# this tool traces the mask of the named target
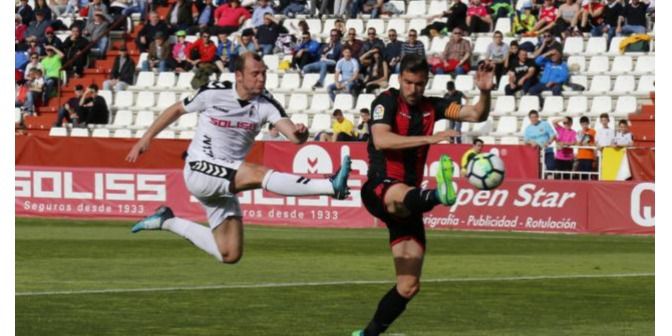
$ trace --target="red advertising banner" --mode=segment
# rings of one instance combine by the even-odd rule
[[[591,231],[605,233],[633,233],[652,234],[655,230],[655,184],[651,182],[613,182],[609,183],[591,183],[589,205],[589,221],[591,225]]]

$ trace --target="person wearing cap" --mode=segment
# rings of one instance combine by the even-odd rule
[[[103,82],[103,90],[112,90],[113,87],[115,91],[122,91],[126,89],[128,85],[132,85],[135,71],[135,63],[128,55],[126,47],[122,45],[122,46],[119,50],[119,55],[115,58],[111,73],[109,75],[109,79]]]
[[[191,43],[186,40],[186,31],[178,31],[176,34],[177,42],[172,46],[171,56],[169,59],[169,68],[175,69],[176,72],[189,71],[192,67],[191,63],[188,61],[187,52],[191,47]]]
[[[45,36],[45,32],[46,28],[50,26],[50,22],[45,19],[45,15],[43,11],[37,10],[35,13],[35,21],[32,21],[28,26],[25,36],[28,37],[36,37],[37,39],[41,39]]]
[[[44,56],[40,62],[44,71],[45,79],[45,98],[47,98],[54,92],[60,77],[60,70],[62,65],[62,61],[64,54],[58,49],[52,45],[45,45],[44,48],[46,52],[46,56]]]
[[[144,24],[143,28],[139,31],[135,41],[137,48],[142,52],[147,52],[149,45],[155,39],[155,35],[160,32],[165,36],[169,36],[169,28],[165,21],[159,19],[159,15],[153,11],[149,13],[149,21]]]
[[[171,50],[170,48],[170,44],[167,40],[161,33],[155,35],[155,40],[150,44],[148,52],[148,59],[143,62],[142,67],[142,71],[148,71],[156,69],[160,72],[165,72],[169,70],[168,65],[168,60],[170,57]]]
[[[52,46],[59,50],[62,50],[62,42],[59,38],[55,36],[54,29],[51,27],[47,27],[45,31],[45,37],[37,42],[44,46],[45,46],[45,50],[44,50],[46,53],[46,46]]]
[[[104,15],[102,12],[99,11],[95,13],[93,20],[88,22],[83,31],[84,36],[88,37],[92,41],[97,41],[95,48],[97,51],[98,55],[105,55],[107,50],[108,42],[108,37],[106,32],[110,24],[105,20]]]
[[[113,22],[113,20],[109,13],[108,7],[100,0],[92,0],[88,5],[88,11],[87,22],[93,21],[95,16],[97,12],[101,13],[103,19],[108,22]]]
[[[75,96],[71,98],[59,109],[55,123],[52,125],[55,127],[62,127],[63,121],[64,120],[71,123],[75,126],[79,126],[78,125],[79,118],[77,112],[79,105],[80,100],[84,92],[84,89],[82,85],[76,85],[75,90]]]
[[[226,32],[230,34],[238,30],[241,25],[248,19],[252,17],[248,10],[241,6],[239,0],[229,0],[228,4],[220,5],[215,12],[215,26],[213,32],[217,34],[222,31]]]

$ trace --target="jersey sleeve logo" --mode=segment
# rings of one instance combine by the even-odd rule
[[[378,104],[374,109],[373,114],[373,119],[376,120],[382,119],[384,115],[385,109],[383,105],[382,104]]]

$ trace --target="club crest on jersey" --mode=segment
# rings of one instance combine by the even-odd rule
[[[379,104],[374,108],[373,115],[373,119],[375,120],[382,119],[384,115],[385,109],[383,105]]]

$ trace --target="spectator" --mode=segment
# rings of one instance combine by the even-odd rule
[[[102,3],[102,0],[92,0],[88,5],[88,11],[87,22],[93,21],[95,16],[97,12],[101,12],[102,15],[105,21],[110,22],[114,21],[109,14],[108,8],[106,4]]]
[[[45,13],[41,10],[36,10],[35,13],[35,21],[30,22],[27,29],[25,33],[26,38],[30,37],[34,37],[38,40],[45,38],[45,32],[46,28],[50,26],[50,22],[45,19]]]
[[[344,20],[340,18],[337,18],[334,23],[334,29],[338,29],[337,30],[339,34],[339,40],[342,40],[346,35],[348,31],[348,29],[346,27]]]
[[[37,115],[36,105],[40,104],[43,93],[44,88],[44,84],[43,71],[37,68],[35,69],[31,69],[29,75],[29,80],[27,83],[28,91],[26,96],[26,100],[21,108],[23,113],[29,115]]]
[[[333,0],[334,4],[334,8],[333,15],[336,17],[343,17],[345,14],[347,10],[347,5],[349,1],[350,0]]]
[[[171,53],[170,44],[162,34],[156,34],[155,39],[150,45],[148,51],[148,55],[147,60],[143,61],[142,67],[142,71],[150,71],[157,70],[160,72],[165,72],[169,70],[169,61]]]
[[[624,8],[620,1],[612,0],[607,0],[603,11],[603,15],[604,19],[601,24],[597,24],[591,32],[594,36],[602,36],[607,33],[607,45],[610,45],[611,39],[615,36],[617,28],[619,24],[619,18],[622,14]]]
[[[330,33],[330,41],[321,45],[319,61],[308,64],[303,68],[302,73],[305,74],[319,71],[320,76],[317,82],[313,85],[313,89],[319,88],[323,87],[326,76],[328,71],[333,71],[337,62],[341,56],[343,47],[339,38],[338,30],[332,29]]]
[[[316,17],[316,11],[319,7],[319,12],[320,16],[325,16],[330,14],[329,11],[329,5],[331,1],[323,0],[311,0],[311,3],[309,15],[311,17]]]
[[[69,0],[50,0],[50,8],[53,14],[53,19],[55,19],[61,16],[65,11],[67,7]]]
[[[98,86],[95,84],[91,84],[81,97],[80,99],[78,112],[79,126],[85,127],[86,125],[99,124],[107,124],[109,120],[109,111],[105,99],[98,95]]]
[[[388,81],[390,73],[388,65],[384,60],[381,51],[375,48],[360,56],[360,63],[364,67],[364,62],[361,61],[368,57],[367,53],[372,53],[373,60],[368,62],[369,63],[366,67],[366,71],[362,80],[366,93],[374,93],[374,91],[380,88],[386,88],[388,85]]]
[[[45,21],[50,22],[56,18],[52,15],[52,11],[48,4],[47,5],[46,0],[35,0],[34,5],[34,12],[36,13],[39,11],[43,13]]]
[[[472,5],[468,7],[467,12],[466,22],[468,29],[469,33],[484,33],[492,31],[493,27],[493,22],[490,16],[486,7],[482,4],[480,0],[472,0]]]
[[[396,7],[389,3],[389,0],[353,0],[353,6],[351,10],[351,18],[355,18],[357,14],[362,13],[366,14],[370,14],[370,19],[375,19],[379,18],[380,14],[385,13],[389,15],[397,12]]]
[[[31,36],[25,39],[28,43],[28,45],[25,50],[27,52],[30,54],[34,53],[40,55],[44,54],[44,50],[42,46],[38,42],[36,37],[35,36]]]
[[[542,6],[539,10],[539,18],[534,28],[537,33],[541,34],[552,28],[554,24],[559,16],[558,9],[555,5],[553,0],[544,0],[544,4]]]
[[[512,64],[514,64],[518,58],[518,51],[520,50],[517,40],[512,40],[509,46],[508,53],[505,59],[504,63],[504,67],[507,72]]]
[[[215,10],[215,26],[212,32],[216,34],[223,32],[230,34],[238,30],[245,20],[249,19],[251,16],[248,10],[240,6],[240,0],[230,0],[227,4],[221,5]]]
[[[80,100],[84,92],[83,85],[75,85],[75,96],[71,98],[59,109],[55,123],[52,125],[55,127],[62,127],[63,121],[64,119],[68,122],[72,123],[74,127],[78,126],[79,118],[77,112],[79,105]]]
[[[319,54],[320,44],[318,41],[311,39],[311,35],[310,32],[303,32],[301,43],[296,47],[294,55],[292,61],[292,68],[296,68],[302,70],[306,65],[314,62],[319,59]]]
[[[425,47],[423,43],[417,39],[417,32],[414,28],[408,31],[408,37],[407,41],[402,44],[401,55],[402,60],[405,55],[412,54],[420,55],[422,58],[426,58],[425,51]],[[396,68],[396,73],[400,72],[399,71],[399,67],[400,61]]]
[[[36,53],[30,53],[29,61],[24,70],[24,79],[29,81],[34,74],[33,75],[30,70],[37,69],[43,70],[43,66],[40,61],[39,55]]]
[[[216,59],[215,64],[218,68],[220,72],[224,73],[226,69],[232,69],[233,62],[235,49],[234,43],[228,39],[228,34],[223,32],[218,35],[218,44],[216,52]]]
[[[356,130],[357,138],[358,141],[368,141],[370,137],[370,131],[369,133],[370,123],[370,111],[366,108],[361,108],[360,111],[360,118],[359,123]]]
[[[461,170],[461,175],[465,178],[467,175],[467,167],[470,161],[479,154],[483,152],[482,151],[484,144],[483,140],[475,137],[472,143],[473,146],[462,155],[460,164]]]
[[[273,50],[276,42],[281,33],[287,33],[287,29],[279,25],[274,21],[272,14],[266,13],[263,18],[263,24],[256,27],[256,38],[258,42],[261,49],[263,55],[273,54]]]
[[[601,127],[597,127],[596,132],[596,138],[595,140],[597,148],[600,150],[604,147],[612,146],[615,136],[615,130],[609,127],[610,118],[608,113],[602,113],[599,118]],[[599,151],[598,154],[602,152]]]
[[[467,99],[463,92],[456,90],[455,83],[452,81],[448,81],[446,84],[447,93],[443,97],[452,101],[458,101],[461,103]],[[461,121],[449,120],[449,129],[461,133],[462,123]],[[451,137],[451,143],[461,144],[462,142],[461,136]]]
[[[144,22],[146,18],[146,12],[147,0],[129,0],[128,5],[122,12],[123,15],[129,16],[134,13],[139,13],[140,15],[140,20]],[[206,2],[212,2],[212,0],[206,0]]]
[[[367,40],[363,42],[363,44],[360,53],[359,59],[362,66],[367,67],[371,61],[372,57],[372,53],[368,53],[373,50],[377,50],[378,52],[382,52],[385,48],[385,44],[381,39],[377,38],[377,34],[375,28],[371,27],[367,29]]]
[[[486,60],[490,60],[494,63],[495,67],[495,73],[496,85],[499,86],[500,78],[504,74],[506,70],[504,65],[506,57],[508,57],[508,52],[509,46],[503,42],[503,35],[500,31],[496,31],[493,36],[493,42],[488,46],[485,57],[486,57]]]
[[[37,42],[44,46],[45,53],[46,51],[46,46],[52,46],[59,50],[62,50],[62,44],[61,40],[57,37],[56,37],[54,33],[54,29],[51,27],[47,27],[45,30],[45,38],[40,41]]]
[[[192,64],[188,60],[188,51],[191,47],[191,43],[186,41],[186,31],[178,31],[176,34],[177,42],[173,45],[171,53],[171,57],[169,60],[169,68],[175,69],[176,72],[180,72],[187,71],[191,70]]]
[[[524,142],[528,145],[543,151],[544,157],[544,162],[547,170],[555,170],[555,165],[554,150],[550,145],[556,138],[554,130],[551,127],[547,121],[540,121],[539,115],[536,110],[531,110],[528,115],[530,123],[524,130]]]
[[[515,34],[520,34],[527,35],[535,31],[535,27],[537,23],[537,18],[532,13],[532,4],[527,3],[523,5],[522,12],[514,17],[514,20],[512,30]]]
[[[447,43],[442,56],[444,61],[443,66],[437,68],[437,74],[449,73],[457,75],[465,74],[470,71],[471,43],[466,39],[462,39],[463,31],[459,28],[455,28],[448,43]]]
[[[126,89],[128,85],[132,85],[135,71],[135,65],[133,60],[128,56],[126,47],[122,45],[122,46],[119,50],[119,55],[115,58],[112,69],[108,80],[105,80],[103,84],[103,89],[106,90],[122,91]],[[161,37],[159,34],[157,37]]]
[[[271,17],[275,14],[274,13],[273,9],[269,4],[268,0],[258,0],[258,4],[255,8],[252,15],[252,23],[253,27],[258,27],[266,23],[266,15],[270,13]]]
[[[196,34],[201,31],[206,30],[214,26],[214,15],[216,8],[213,4],[213,0],[206,0],[203,2],[200,1],[196,2],[196,8],[198,9],[198,13],[196,16],[194,24],[190,28],[186,30],[189,34]]]
[[[580,16],[580,21],[579,26],[582,32],[591,32],[591,36],[601,36],[602,34],[601,26],[604,21],[604,13],[605,5],[599,0],[590,0],[582,6]]]
[[[648,0],[646,3],[639,0],[631,0],[630,4],[626,4],[618,20],[618,25],[615,32],[620,36],[628,36],[632,34],[645,34],[647,30],[646,27],[646,15],[649,5]],[[619,129],[620,127],[620,121],[619,123]]]
[[[19,45],[20,44],[25,40],[25,36],[28,26],[24,24],[23,24],[21,16],[17,13],[15,16],[15,45]]]
[[[578,28],[578,26],[581,14],[581,6],[574,0],[564,0],[567,1],[558,8],[558,17],[552,28],[552,30],[556,36],[561,36],[564,38],[568,36],[582,36]]]
[[[332,102],[335,100],[335,92],[345,90],[352,94],[352,90],[356,82],[359,78],[359,65],[356,59],[352,57],[352,52],[348,47],[344,47],[342,52],[343,58],[337,62],[335,70],[335,82],[329,85],[327,90]]]
[[[553,122],[557,135],[555,161],[557,171],[572,171],[573,168],[574,152],[573,146],[577,144],[577,133],[572,128],[572,118],[567,116],[556,120]],[[570,174],[564,174],[563,179],[569,179]]]
[[[581,129],[577,134],[577,144],[580,146],[586,146],[595,147],[595,141],[596,131],[590,127],[589,117],[583,116],[580,119]],[[578,163],[577,167],[577,171],[584,172],[593,172],[595,167],[595,153],[594,149],[578,148],[577,159]],[[581,174],[581,180],[589,179],[589,175],[585,175]]]
[[[181,30],[186,30],[194,25],[194,16],[198,15],[196,7],[193,4],[191,0],[176,0],[172,5],[169,10],[167,14],[167,21],[170,31]]]
[[[164,36],[169,36],[169,29],[167,24],[163,20],[159,20],[159,15],[155,12],[150,12],[149,17],[149,22],[145,24],[139,32],[135,42],[138,49],[142,52],[146,52],[148,48],[150,43],[155,40],[155,35],[160,32]]]
[[[45,82],[45,90],[44,101],[46,102],[50,95],[54,93],[58,82],[60,78],[60,70],[62,65],[63,53],[52,45],[45,46],[47,55],[41,60],[41,64],[46,77]]]
[[[510,65],[508,69],[508,76],[509,84],[505,86],[505,95],[515,95],[516,92],[522,90],[523,94],[527,94],[532,86],[536,84],[537,80],[536,74],[537,70],[534,60],[527,58],[528,52],[521,48],[518,52],[516,60],[512,63]]]
[[[71,34],[64,42],[62,46],[64,50],[62,50],[65,55],[65,62],[67,63],[71,60],[76,59],[70,68],[73,73],[75,78],[81,77],[88,62],[88,51],[84,51],[89,42],[87,39],[81,36],[80,28],[74,24],[71,29]]]
[[[333,142],[340,141],[356,141],[356,135],[354,129],[354,124],[349,120],[344,117],[343,113],[339,108],[333,111],[333,116],[335,119],[332,124],[332,131],[333,133],[331,141]]]
[[[290,2],[288,6],[284,8],[283,13],[286,17],[294,18],[297,14],[301,14],[305,12],[306,10],[307,1],[305,0],[290,0]]]
[[[278,130],[273,124],[269,123],[268,126],[268,132],[263,134],[261,140],[264,141],[285,141],[287,140]]]
[[[547,53],[537,58],[536,61],[537,66],[543,67],[543,72],[540,81],[529,89],[529,95],[541,95],[541,92],[551,90],[554,96],[559,96],[562,90],[562,86],[569,78],[569,71],[566,62],[563,62],[561,52],[557,50],[552,50]]]
[[[447,18],[447,23],[440,21],[434,21],[427,27],[421,31],[422,35],[433,37],[439,36],[442,31],[452,31],[457,28],[458,28],[464,31],[468,29],[466,21],[468,8],[466,4],[462,3],[461,0],[453,0],[451,5],[447,10],[442,13],[434,15],[429,17],[428,20],[432,21],[443,17]]]
[[[102,56],[106,54],[108,43],[108,38],[106,34],[109,24],[104,18],[102,12],[98,12],[94,14],[94,19],[87,24],[84,30],[84,36],[88,38],[92,41],[96,41],[97,40],[95,49],[97,49],[97,54]]]
[[[348,34],[345,41],[344,46],[349,48],[352,56],[354,58],[358,58],[361,54],[361,50],[363,47],[363,43],[362,41],[357,39],[357,34],[355,29],[354,28],[350,28],[349,30],[348,28]]]
[[[388,63],[390,69],[396,69],[397,65],[400,64],[403,43],[397,40],[397,33],[395,29],[388,29],[388,37],[389,41],[384,50],[383,49],[383,54],[385,62]]]
[[[219,69],[215,66],[216,54],[216,47],[210,38],[210,34],[206,31],[201,33],[200,38],[192,44],[190,46],[186,53],[187,55],[187,60],[195,69],[196,73],[192,81],[192,87],[198,88],[207,83],[211,75]]]
[[[18,5],[15,8],[15,14],[20,15],[22,19],[22,23],[25,25],[29,25],[32,20],[33,22],[34,16],[34,12],[32,7],[28,4],[28,0],[20,0]]]
[[[547,53],[552,50],[557,50],[562,53],[563,48],[562,43],[556,40],[554,36],[549,32],[542,34],[541,41],[537,45],[531,58],[536,58],[542,55]]]
[[[253,32],[251,30],[247,30],[240,36],[234,48],[233,56],[233,60],[240,55],[246,52],[252,52],[256,53],[259,48],[258,44],[254,38]],[[233,62],[232,60],[230,69],[233,70]]]
[[[613,145],[617,147],[628,147],[633,145],[632,133],[630,132],[627,120],[620,120],[618,124],[618,130],[615,134],[613,141]]]

